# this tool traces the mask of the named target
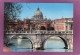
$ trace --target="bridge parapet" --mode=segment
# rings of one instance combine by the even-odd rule
[[[73,31],[53,31],[41,30],[36,30],[29,32],[31,31],[24,31],[20,30],[18,31],[5,31],[5,34],[73,34]]]
[[[67,22],[73,23],[73,20],[67,20]],[[66,21],[65,20],[65,22],[66,22]]]

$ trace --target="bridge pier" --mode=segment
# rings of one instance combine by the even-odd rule
[[[66,47],[65,45],[64,49],[68,49],[67,45]]]
[[[69,37],[67,37],[67,39],[68,49],[73,49],[73,37],[71,36]]]
[[[68,49],[73,49],[73,40],[69,40],[68,43]]]
[[[38,50],[44,50],[44,48],[42,47],[33,47],[33,49]]]
[[[33,49],[38,50],[44,50],[44,46],[37,43],[38,44],[33,44]]]
[[[6,35],[4,38],[4,45],[8,46],[8,44],[10,40],[10,37],[9,39]]]

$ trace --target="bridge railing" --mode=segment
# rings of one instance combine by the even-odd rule
[[[73,31],[52,31],[42,30],[38,30],[28,31],[24,31],[20,30],[18,31],[4,31],[5,34],[9,34],[16,33],[23,34],[21,33],[28,34],[73,34]]]

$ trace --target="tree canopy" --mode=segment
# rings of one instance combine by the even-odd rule
[[[7,20],[14,20],[18,19],[21,12],[21,9],[22,7],[20,3],[4,3],[4,19]]]
[[[22,6],[21,5],[20,3],[10,3],[6,2],[8,3],[4,3],[4,29],[8,28],[7,27],[8,20],[10,20],[14,21],[19,19],[19,14],[20,16]]]

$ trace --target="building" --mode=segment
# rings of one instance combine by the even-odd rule
[[[10,30],[14,30],[14,27],[11,26],[13,25],[18,29],[16,30],[22,30],[20,29],[25,30],[31,30],[29,29],[34,30],[47,30],[60,31],[68,31],[73,30],[73,19],[71,18],[64,18],[52,20],[45,18],[47,17],[43,18],[43,14],[38,7],[34,14],[35,15],[31,17],[33,18],[28,18],[28,17],[23,20],[25,21],[22,22],[18,21],[14,22],[14,20],[12,24],[9,20],[9,22],[8,26],[10,26],[9,28]],[[14,23],[15,24],[13,24],[13,23]]]
[[[22,21],[8,21],[7,24],[7,28],[6,26],[7,30],[21,30],[22,28]]]
[[[56,32],[57,31],[68,31],[73,29],[73,19],[71,18],[60,18],[62,19],[58,19],[54,20],[52,24]]]

